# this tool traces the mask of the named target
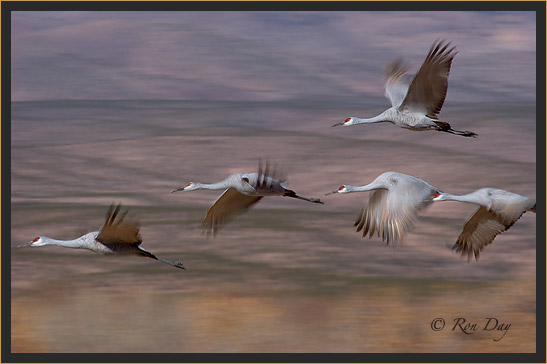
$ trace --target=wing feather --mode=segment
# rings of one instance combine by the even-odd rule
[[[286,175],[285,171],[278,169],[277,166],[270,167],[269,161],[266,161],[264,166],[260,159],[257,173],[246,174],[250,177],[248,182],[255,190],[259,195],[282,195],[286,192],[286,188],[282,185],[286,180]]]
[[[457,52],[454,51],[456,47],[448,48],[450,43],[443,44],[443,41],[436,41],[432,46],[427,56],[418,72],[409,87],[408,92],[400,107],[402,109],[417,112],[423,112],[428,116],[436,119],[442,108],[447,92],[449,74],[452,61]]]
[[[422,180],[415,177],[399,174],[392,176],[389,189],[381,188],[372,191],[369,198],[367,206],[362,209],[354,224],[357,228],[357,231],[363,231],[363,238],[368,234],[370,239],[375,233],[388,245],[402,242],[406,233],[412,230],[417,217],[417,213],[432,202],[432,198],[438,189]]]
[[[239,192],[234,188],[227,188],[221,195],[212,205],[208,210],[206,216],[202,222],[202,226],[208,233],[212,233],[216,235],[220,226],[230,221],[239,214],[243,213],[262,198],[262,196],[245,195]]]
[[[128,244],[139,245],[142,241],[141,237],[139,233],[140,227],[138,222],[132,219],[126,218],[127,210],[119,217],[117,217],[122,205],[118,205],[114,210],[114,205],[111,205],[107,211],[105,222],[96,238],[96,240],[104,244]]]
[[[386,70],[385,96],[390,100],[393,107],[399,107],[405,98],[412,80],[412,76],[407,73],[408,68],[401,58],[398,58],[387,65]]]
[[[466,223],[462,231],[452,249],[458,252],[463,256],[467,255],[468,262],[474,256],[477,261],[480,257],[480,253],[487,245],[491,244],[497,235],[509,229],[524,213],[524,209],[516,204],[510,204],[497,211],[490,210],[484,206],[480,206],[474,214]]]

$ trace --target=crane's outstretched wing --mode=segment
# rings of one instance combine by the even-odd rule
[[[408,67],[404,64],[403,59],[399,58],[387,64],[386,71],[385,96],[389,99],[393,107],[399,107],[405,98],[409,89],[410,84],[413,76],[407,73]]]
[[[493,242],[494,238],[499,234],[509,229],[525,212],[520,204],[508,204],[498,211],[489,210],[484,206],[480,206],[474,214],[466,223],[455,244],[452,249],[461,253],[462,256],[467,255],[468,262],[474,256],[477,261],[480,256],[480,252],[488,245]]]
[[[249,208],[260,200],[263,196],[246,195],[241,193],[234,188],[230,187],[224,191],[208,210],[206,216],[202,222],[202,226],[208,233],[212,232],[215,236],[219,227],[224,224],[232,220],[235,216],[244,212]]]
[[[128,211],[124,211],[122,215],[118,218],[118,214],[120,210],[120,204],[114,210],[114,205],[111,205],[107,212],[105,222],[96,238],[96,240],[104,244],[128,244],[139,245],[142,241],[139,233],[140,227],[136,221],[129,218],[125,219]]]
[[[385,223],[384,219],[388,190],[386,189],[379,189],[371,192],[368,203],[362,210],[355,221],[354,226],[357,226],[356,232],[363,230],[363,238],[369,233],[369,238],[371,238],[376,231],[379,237],[382,225]]]
[[[379,189],[371,192],[368,204],[362,211],[353,226],[357,226],[357,231],[363,230],[363,236],[369,235],[369,239],[375,232],[387,245],[392,244],[396,244],[403,241],[404,235],[412,229],[417,218],[417,212],[432,203],[432,199],[434,195],[438,190],[433,186],[417,178],[410,176],[399,177],[396,183],[390,190],[384,189]]]
[[[257,175],[257,180],[254,187],[258,191],[265,193],[283,192],[283,188],[281,187],[281,183],[286,182],[287,177],[285,172],[276,168],[275,164],[272,169],[268,160],[266,160],[265,165],[262,164],[262,160],[259,160],[259,163]]]
[[[448,83],[448,78],[452,61],[457,52],[453,52],[456,47],[449,48],[450,42],[443,45],[443,41],[436,41],[432,46],[427,56],[418,72],[409,87],[406,97],[400,106],[401,109],[410,111],[423,113],[432,118],[436,119],[443,105],[446,95]]]

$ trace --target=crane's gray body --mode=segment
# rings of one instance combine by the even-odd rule
[[[107,255],[110,254],[125,254],[130,255],[142,253],[143,252],[148,252],[136,244],[134,244],[107,242],[102,243],[95,239],[99,235],[99,231],[96,231],[85,234],[78,238],[71,240],[59,240],[50,238],[45,236],[41,236],[41,243],[38,244],[34,243],[33,246],[54,245],[70,248],[87,249],[99,254]]]

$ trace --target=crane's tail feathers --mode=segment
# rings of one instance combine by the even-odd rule
[[[181,269],[186,270],[186,269],[181,261],[173,261],[162,258],[158,258],[158,260],[164,263]]]
[[[437,130],[449,133],[466,137],[473,137],[473,138],[477,137],[477,134],[473,132],[469,131],[461,131],[452,129],[450,124],[448,122],[438,121],[433,121],[435,122],[437,126]]]
[[[534,204],[532,208],[529,210],[531,211],[535,213],[536,213],[536,204]]]

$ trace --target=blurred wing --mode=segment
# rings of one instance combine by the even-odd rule
[[[474,256],[477,261],[480,256],[480,251],[492,242],[497,235],[507,230],[523,215],[524,211],[516,205],[508,205],[500,211],[492,211],[481,205],[473,216],[467,221],[452,250],[460,251],[462,256],[467,255],[468,261]]]
[[[453,52],[455,47],[448,49],[449,43],[443,45],[442,41],[434,43],[422,65],[409,87],[408,93],[399,108],[410,111],[423,113],[432,118],[437,118],[443,105],[446,95],[448,83],[448,78],[452,61],[457,52]]]
[[[354,226],[357,226],[356,232],[363,230],[363,238],[368,234],[370,239],[376,231],[380,237],[380,231],[386,205],[388,190],[386,189],[379,189],[371,192],[368,203],[362,210],[355,221]]]
[[[385,96],[390,100],[393,107],[399,107],[405,98],[412,80],[412,76],[406,73],[408,69],[401,58],[400,58],[390,62],[386,68]]]
[[[363,237],[368,233],[370,238],[376,232],[379,237],[388,245],[402,242],[404,236],[413,226],[416,219],[417,209],[413,206],[405,205],[389,196],[389,192],[385,189],[373,191],[370,197],[368,205],[364,209],[353,226],[357,226],[357,231],[363,230]]]
[[[222,225],[232,220],[235,216],[244,212],[249,208],[260,200],[262,196],[243,195],[235,189],[230,187],[222,193],[222,194],[213,204],[208,210],[206,216],[202,222],[202,226],[208,233],[212,232],[216,235],[218,228]]]
[[[286,174],[282,171],[278,170],[276,166],[270,167],[269,161],[266,161],[264,166],[260,159],[258,168],[256,185],[252,187],[254,187],[258,193],[270,194],[274,194],[278,193],[280,194],[284,193],[285,189],[281,184],[286,181]]]
[[[432,203],[431,199],[437,191],[434,187],[419,179],[408,176],[410,178],[399,178],[396,183],[390,190],[384,189],[375,190],[370,196],[368,205],[364,209],[354,225],[357,226],[357,231],[363,230],[363,237],[368,233],[370,238],[375,232],[387,245],[392,244],[396,244],[403,241],[404,235],[412,229],[416,220],[418,211]]]
[[[112,204],[107,212],[105,222],[96,238],[97,241],[106,244],[132,244],[139,245],[142,241],[139,232],[139,224],[134,220],[128,219],[130,218],[125,219],[128,211],[126,210],[119,218],[118,215],[120,208],[120,204],[114,209]]]
[[[282,170],[279,170],[275,164],[272,169],[272,166],[271,168],[268,159],[263,167],[262,162],[263,161],[259,160],[258,173],[259,177],[259,181],[264,181],[264,178],[268,178],[272,179],[277,180],[280,182],[285,182],[287,179],[286,173]]]

